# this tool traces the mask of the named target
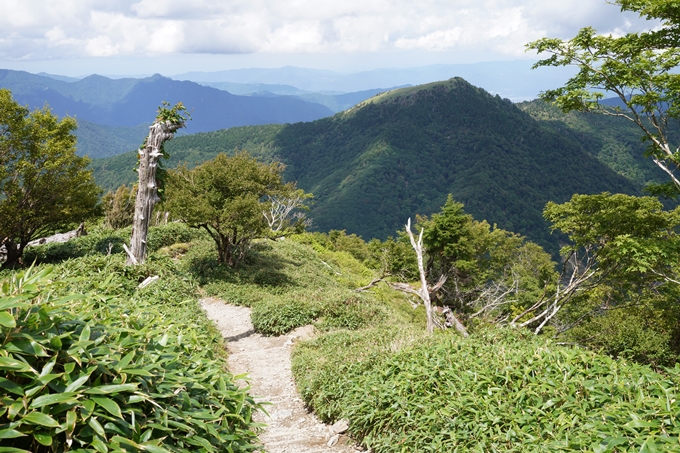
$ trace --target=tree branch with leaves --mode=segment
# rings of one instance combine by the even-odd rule
[[[541,99],[553,103],[566,112],[571,111],[592,112],[624,118],[638,126],[649,145],[646,153],[660,169],[670,177],[670,183],[649,187],[653,193],[669,196],[680,195],[680,149],[677,143],[673,143],[669,134],[669,123],[680,120],[680,75],[676,70],[680,62],[680,48],[678,42],[677,8],[671,6],[671,2],[655,0],[619,0],[613,3],[620,5],[622,10],[634,11],[649,19],[662,19],[662,25],[647,32],[627,34],[619,37],[599,35],[591,26],[581,29],[575,37],[569,40],[545,38],[527,44],[527,50],[533,50],[550,56],[537,62],[533,68],[548,66],[575,66],[579,70],[564,86],[541,93]],[[604,105],[600,102],[607,94],[617,97],[623,107],[612,107]]]

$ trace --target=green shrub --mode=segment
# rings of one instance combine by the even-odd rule
[[[365,326],[370,325],[379,312],[375,302],[359,295],[353,295],[342,301],[333,300],[325,304],[322,311],[322,319],[318,326],[324,330],[335,328],[343,328],[355,330]]]
[[[679,398],[680,367],[659,374],[644,366],[616,360],[586,350],[558,346],[544,339],[512,330],[488,329],[466,339],[446,334],[423,337],[397,348],[388,331],[376,329],[370,337],[366,332],[332,333],[296,348],[293,370],[304,400],[324,419],[349,418],[351,433],[376,452],[429,451],[519,452],[536,451],[592,451],[597,452],[680,451],[680,404]],[[361,356],[349,356],[339,363],[333,351],[364,350]],[[391,346],[378,333],[392,339]]]
[[[284,300],[276,299],[266,300],[266,299],[250,305],[252,308],[251,317],[253,325],[256,331],[266,335],[282,335],[298,327],[310,324],[320,315],[322,309],[318,305],[312,304],[299,300]]]
[[[154,290],[150,289],[131,303],[124,300],[96,295],[97,291],[120,286],[124,275],[111,273],[100,282],[56,275],[52,282],[49,268],[36,272],[29,270],[2,283],[0,302],[0,432],[4,452],[66,452],[148,451],[153,453],[172,452],[243,452],[256,450],[251,414],[259,406],[232,382],[232,376],[225,371],[225,363],[210,345],[220,345],[221,337],[203,323],[194,327],[182,317],[165,318],[163,312],[170,307],[180,308],[187,290],[175,300],[159,297],[152,303],[144,302]],[[93,292],[80,295],[57,296],[73,286],[94,286]],[[159,308],[154,304],[162,299],[168,304]],[[195,300],[189,309],[201,312]]]
[[[129,243],[131,235],[131,227],[115,230],[104,229],[92,232],[87,235],[75,238],[65,243],[52,243],[26,248],[24,254],[23,261],[29,264],[35,262],[39,264],[56,264],[66,260],[93,255],[111,255],[124,254],[123,243]],[[148,247],[150,253],[177,243],[186,243],[197,239],[204,238],[205,234],[180,223],[170,223],[166,225],[156,226],[149,228]]]
[[[136,200],[135,200],[137,191],[135,186],[129,187],[123,183],[115,192],[109,191],[101,198],[105,216],[104,221],[107,227],[113,229],[118,229],[130,226],[132,225]]]

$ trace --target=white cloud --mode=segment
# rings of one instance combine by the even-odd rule
[[[571,37],[581,26],[592,25],[604,32],[623,33],[641,25],[641,21],[631,14],[621,14],[617,7],[600,0],[563,0],[559,2],[542,0],[362,0],[329,1],[309,0],[229,0],[218,2],[211,0],[63,0],[59,2],[47,2],[43,0],[3,0],[3,14],[0,18],[0,58],[11,59],[125,55],[184,53],[226,54],[259,52],[309,54],[399,51],[404,50],[436,52],[492,52],[498,55],[514,56],[523,54],[525,42],[545,36]]]

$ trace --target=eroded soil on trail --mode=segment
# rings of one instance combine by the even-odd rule
[[[250,308],[230,305],[221,300],[211,298],[200,301],[209,318],[216,322],[224,338],[229,355],[228,362],[231,373],[235,375],[248,374],[250,381],[250,394],[255,396],[257,400],[272,403],[266,407],[269,416],[259,412],[254,418],[268,425],[259,437],[267,453],[352,453],[362,450],[351,445],[345,435],[336,435],[331,427],[320,422],[314,414],[308,412],[297,393],[291,370],[290,354],[292,345],[297,341],[303,341],[310,338],[314,332],[312,326],[302,327],[286,335],[278,337],[265,337],[254,332],[250,317]]]

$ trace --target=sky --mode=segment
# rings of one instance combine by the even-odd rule
[[[524,51],[525,43],[544,37],[571,38],[581,27],[592,26],[602,33],[620,34],[649,27],[648,23],[601,0],[206,0],[0,0],[0,68],[76,76],[92,74],[119,75],[179,74],[189,71],[214,71],[239,68],[295,66],[351,72],[381,68],[411,67],[432,64],[456,64],[536,58]]]

